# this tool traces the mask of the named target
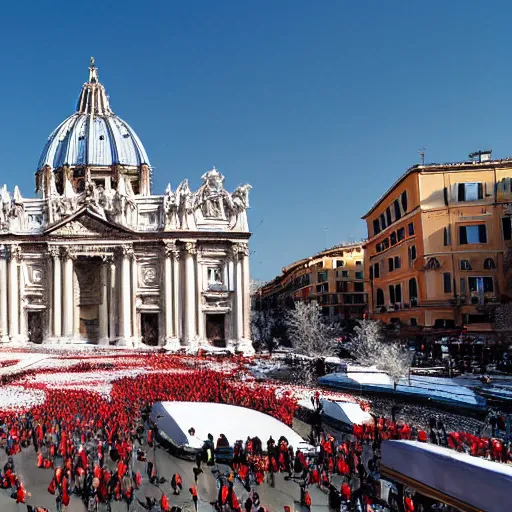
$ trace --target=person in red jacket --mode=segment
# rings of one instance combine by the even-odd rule
[[[192,500],[194,504],[194,508],[197,512],[198,508],[198,497],[197,490],[195,486],[193,486],[189,489],[190,495],[191,493]]]
[[[175,473],[172,477],[171,482],[171,486],[173,490],[174,495],[179,495],[183,485],[181,476],[179,473]]]
[[[171,510],[168,500],[165,494],[162,494],[162,496],[160,500],[160,507],[162,510],[162,512],[170,512]]]

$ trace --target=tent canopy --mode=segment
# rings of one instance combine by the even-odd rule
[[[232,447],[237,440],[245,440],[249,437],[259,437],[264,446],[271,435],[276,442],[282,436],[286,437],[290,445],[297,449],[309,450],[313,448],[289,427],[273,417],[251,409],[231,405],[201,402],[157,402],[152,406],[151,418],[162,432],[176,445],[196,449],[200,449],[210,433],[216,439],[223,433]],[[192,427],[195,431],[195,435],[191,436],[189,432]]]

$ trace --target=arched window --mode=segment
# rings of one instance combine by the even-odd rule
[[[496,269],[496,265],[494,260],[491,258],[486,258],[484,262],[484,269]]]
[[[418,303],[418,291],[417,282],[415,278],[413,278],[409,280],[409,299],[411,306],[416,306]]]
[[[472,270],[472,268],[471,264],[469,260],[460,260],[460,269],[463,270]]]
[[[384,293],[382,289],[378,288],[376,294],[376,305],[379,306],[383,306],[385,303]]]

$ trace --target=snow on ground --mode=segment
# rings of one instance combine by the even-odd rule
[[[25,389],[20,386],[5,386],[1,388],[0,397],[0,409],[9,410],[20,408],[20,409],[38,405],[44,402],[46,396],[43,390],[29,389]]]

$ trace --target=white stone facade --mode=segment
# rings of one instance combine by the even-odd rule
[[[61,128],[58,140],[50,138],[36,174],[38,199],[24,199],[16,186],[12,197],[5,186],[0,190],[0,342],[70,343],[81,342],[132,347],[142,344],[191,349],[214,345],[247,352],[253,350],[250,338],[250,286],[247,211],[250,186],[242,185],[229,194],[223,187],[224,178],[215,168],[201,176],[204,184],[194,193],[185,179],[173,193],[169,185],[164,195],[151,195],[151,169],[144,150],[118,161],[123,149],[116,146],[124,143],[114,134],[109,142],[110,161],[90,161],[72,148],[72,140],[83,141],[90,148],[93,137],[99,146],[105,139],[92,131],[98,118],[112,126],[119,121],[110,109],[105,91],[97,79],[97,71],[92,61],[89,80],[83,87],[77,112],[64,133]],[[73,134],[77,116],[86,118],[88,128]],[[131,130],[122,137],[132,137],[135,150],[140,142]],[[94,154],[104,158],[105,150],[94,148]]]

